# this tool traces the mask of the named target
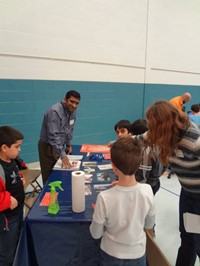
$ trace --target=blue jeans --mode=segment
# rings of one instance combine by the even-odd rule
[[[6,231],[0,232],[0,266],[11,266],[13,262],[17,246],[21,230],[23,221],[23,212],[19,214],[18,215],[8,219],[8,223],[9,231]]]
[[[115,257],[109,255],[102,250],[100,250],[100,266],[146,266],[146,255],[142,256],[141,258],[133,259],[119,259]]]
[[[181,245],[179,248],[176,262],[176,266],[191,266],[195,265],[197,254],[200,258],[200,234],[187,233],[185,230],[184,226],[183,217],[183,213],[187,212],[200,215],[200,199],[191,197],[186,194],[182,188],[180,196],[179,209],[179,220],[180,224],[179,226],[181,241]]]

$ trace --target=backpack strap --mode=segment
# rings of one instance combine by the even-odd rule
[[[3,168],[1,164],[0,165],[0,176],[2,179],[5,184],[5,173]]]

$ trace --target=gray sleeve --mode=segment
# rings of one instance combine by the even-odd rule
[[[90,227],[90,231],[93,238],[97,239],[101,237],[102,237],[103,234],[105,230],[105,226],[104,226],[106,221],[105,216],[105,207],[103,199],[100,192],[100,194],[98,194],[96,202],[96,206],[94,210],[93,218],[92,223]]]
[[[47,121],[46,125],[47,131],[48,141],[49,143],[53,148],[56,153],[57,156],[61,156],[60,155],[64,157],[67,156],[64,150],[64,145],[62,144],[66,141],[63,140],[67,137],[63,134],[63,137],[60,133],[61,124],[60,119],[60,118],[56,112],[54,111],[50,112],[52,113],[48,113],[47,117]]]
[[[153,227],[155,223],[155,198],[152,191],[151,187],[149,185],[149,194],[150,208],[147,215],[145,219],[145,223],[144,228],[149,229],[153,228]]]
[[[144,228],[149,229],[153,228],[153,227],[155,223],[155,215],[152,216],[148,215],[145,220],[145,224]]]
[[[76,120],[76,116],[77,112],[76,110],[72,113],[74,114],[71,114],[68,121],[69,121],[68,126],[68,137],[66,141],[66,145],[71,145],[71,143],[73,136],[73,132]]]

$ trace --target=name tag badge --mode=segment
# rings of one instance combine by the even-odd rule
[[[177,150],[176,152],[176,156],[180,158],[183,158],[184,156],[182,151],[181,150]]]
[[[74,123],[74,119],[70,120],[70,125],[73,125]]]

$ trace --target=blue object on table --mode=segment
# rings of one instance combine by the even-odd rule
[[[89,160],[92,161],[102,161],[104,158],[102,154],[93,154],[89,156]]]

